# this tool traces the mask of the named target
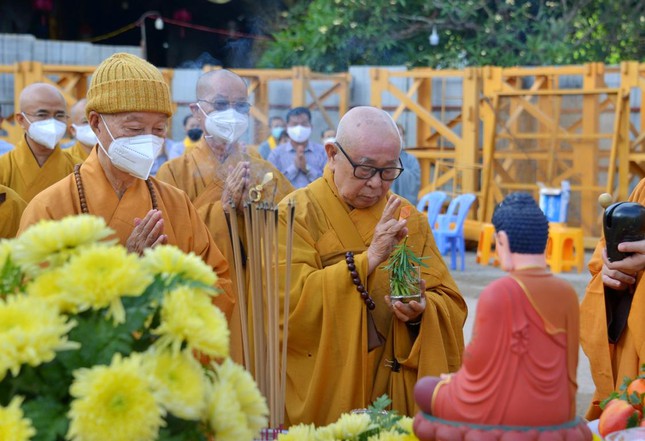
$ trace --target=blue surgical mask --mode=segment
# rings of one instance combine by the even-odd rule
[[[279,140],[279,139],[282,135],[284,132],[284,127],[275,127],[271,129],[271,134],[274,139]]]

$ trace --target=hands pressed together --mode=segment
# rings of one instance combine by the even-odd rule
[[[154,209],[149,211],[143,219],[135,218],[134,221],[135,227],[126,242],[126,249],[130,252],[142,255],[145,249],[153,247],[162,244],[166,244],[168,239],[167,235],[163,234],[164,222],[161,211]]]
[[[225,182],[225,186],[222,195],[222,204],[227,207],[232,199],[238,212],[242,213],[242,205],[248,192],[250,183],[250,162],[246,161],[241,161],[234,167],[229,165],[229,172]]]

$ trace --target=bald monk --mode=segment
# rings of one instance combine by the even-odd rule
[[[273,180],[264,187],[259,200],[275,204],[294,189],[288,181],[271,163],[256,156],[249,156],[238,140],[247,131],[249,107],[246,84],[239,76],[227,70],[210,71],[201,76],[197,83],[196,92],[197,102],[190,106],[194,116],[205,135],[189,152],[162,165],[155,177],[186,192],[208,227],[217,245],[231,265],[234,260],[229,224],[225,211],[232,201],[237,208],[237,220],[243,253],[247,249],[244,222],[242,211],[244,202],[249,202],[249,189],[261,183],[267,171],[273,174]],[[238,292],[236,273],[238,268],[232,267],[232,277],[235,288]],[[236,339],[242,335],[235,329],[231,329],[231,338]],[[242,354],[231,354],[234,360],[242,363]],[[231,347],[241,347],[241,342]],[[247,271],[243,270],[248,281]]]
[[[407,201],[392,194],[388,189],[402,171],[400,160],[401,139],[394,121],[386,112],[372,107],[358,107],[349,111],[339,123],[336,141],[325,144],[328,162],[322,177],[291,194],[279,204],[280,227],[287,225],[287,202],[293,198],[296,205],[291,283],[287,365],[286,411],[288,424],[309,423],[324,425],[335,421],[341,413],[365,407],[380,395],[387,393],[393,401],[392,407],[407,416],[414,413],[413,387],[419,377],[455,371],[460,367],[463,348],[462,328],[467,314],[467,307],[436,246],[426,218]],[[427,267],[422,268],[422,296],[420,301],[390,303],[388,273],[382,269],[394,247],[406,236],[416,256],[427,256]],[[285,237],[280,237],[280,270],[284,275]],[[407,219],[398,219],[404,207],[412,212]]]
[[[83,162],[89,155],[93,148],[96,144],[97,138],[89,124],[86,114],[86,109],[87,99],[83,98],[73,105],[70,110],[71,125],[69,128],[70,132],[77,142],[66,151],[72,156],[77,159],[77,162]]]
[[[15,237],[23,211],[27,204],[16,192],[6,186],[0,185],[0,239],[7,238],[11,238]]]
[[[415,433],[422,441],[443,440],[461,441],[482,439],[527,441],[536,439],[535,432],[546,432],[543,439],[559,439],[564,441],[591,440],[591,433],[584,422],[576,419],[576,377],[579,347],[579,315],[577,294],[570,284],[553,276],[546,268],[545,249],[548,236],[548,220],[529,193],[512,193],[496,208],[492,219],[496,232],[496,246],[501,268],[510,274],[489,284],[479,297],[473,337],[464,354],[464,363],[457,373],[440,378],[428,377],[421,379],[415,389],[416,400],[425,414],[418,414],[415,419]],[[534,435],[516,430],[517,426],[536,428]]]
[[[68,116],[66,102],[60,91],[53,86],[43,83],[35,83],[26,87],[20,94],[20,112],[16,114],[15,118],[18,123],[25,131],[25,135],[13,150],[6,154],[0,156],[0,184],[10,187],[23,199],[28,202],[41,191],[73,172],[74,160],[67,152],[61,150],[58,144],[66,132]]]
[[[645,361],[645,321],[643,311],[645,311],[645,285],[642,281],[643,270],[645,270],[645,240],[618,244],[618,251],[634,254],[620,261],[610,262],[607,258],[604,236],[599,242],[588,265],[592,278],[587,287],[581,306],[581,341],[583,350],[589,358],[592,376],[596,388],[592,402],[585,417],[590,420],[599,418],[601,410],[597,404],[619,389],[625,377],[634,378],[642,372],[640,368]],[[641,179],[628,200],[645,205],[645,179]]]
[[[146,248],[168,243],[176,246],[185,252],[193,252],[214,268],[219,278],[218,284],[225,291],[213,301],[230,319],[235,300],[233,296],[228,264],[214,242],[208,230],[185,194],[173,187],[148,176],[156,153],[163,143],[172,109],[169,89],[160,72],[149,63],[131,54],[117,53],[103,61],[94,73],[88,93],[86,110],[89,123],[97,137],[98,143],[84,163],[77,165],[75,173],[52,186],[29,203],[22,217],[19,233],[42,219],[59,219],[69,215],[87,213],[103,217],[108,225],[115,230],[118,241],[131,252],[141,254]]]

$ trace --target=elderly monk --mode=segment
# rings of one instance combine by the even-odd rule
[[[198,79],[196,90],[197,102],[191,105],[191,111],[206,135],[189,152],[164,164],[157,173],[157,179],[167,182],[186,192],[208,227],[216,243],[230,263],[234,262],[229,225],[225,211],[233,202],[238,210],[236,216],[241,239],[241,246],[244,253],[246,248],[244,221],[241,212],[244,202],[248,202],[250,188],[261,183],[267,171],[273,174],[273,180],[265,186],[260,196],[262,202],[276,203],[294,189],[288,181],[271,163],[258,157],[248,155],[237,140],[247,131],[249,108],[246,84],[239,76],[227,70],[207,72]],[[234,271],[243,270],[248,281],[248,275],[245,270],[232,267],[234,285],[237,292],[237,281]],[[231,340],[237,340],[242,334],[232,327]],[[233,353],[232,357],[238,362],[242,362],[242,354]],[[231,347],[241,347],[241,342]]]
[[[645,269],[645,240],[618,244],[618,251],[634,254],[619,261],[610,262],[607,257],[605,240],[603,236],[599,242],[588,265],[592,276],[581,304],[581,341],[583,350],[589,358],[592,376],[596,388],[591,405],[585,417],[590,420],[598,418],[601,412],[598,404],[614,391],[619,389],[625,377],[634,378],[641,373],[641,367],[645,361],[645,322],[643,313],[645,309],[645,283],[641,280]],[[641,179],[628,200],[645,205],[645,179]]]
[[[569,283],[552,275],[546,268],[545,249],[548,237],[549,222],[529,193],[512,193],[496,208],[492,219],[496,232],[496,246],[501,268],[510,274],[489,284],[479,297],[472,341],[464,351],[464,363],[457,373],[440,378],[427,377],[420,380],[415,389],[416,400],[425,414],[419,413],[415,419],[415,433],[422,441],[441,440],[536,440],[536,435],[517,430],[517,426],[530,426],[545,434],[543,439],[578,440],[591,440],[591,434],[584,421],[576,419],[576,376],[579,347],[579,311],[577,294]]]
[[[26,202],[14,191],[6,186],[0,185],[0,239],[5,238],[11,238],[15,237],[23,211],[26,206]]]
[[[0,184],[10,187],[23,199],[28,202],[41,191],[73,172],[74,160],[71,155],[61,150],[58,144],[66,132],[68,115],[65,99],[59,90],[48,84],[36,83],[26,87],[20,94],[20,112],[16,114],[15,118],[18,123],[25,131],[25,135],[13,150],[6,154],[0,156]]]
[[[83,98],[73,105],[70,110],[71,125],[69,129],[76,141],[73,146],[66,151],[75,158],[79,162],[83,162],[88,156],[97,142],[97,138],[90,125],[86,115],[86,109],[87,99]]]
[[[455,371],[460,367],[463,348],[463,326],[468,310],[436,246],[426,218],[405,200],[392,194],[388,189],[402,171],[400,164],[401,139],[394,121],[386,112],[372,107],[358,107],[349,111],[340,122],[336,139],[325,144],[328,162],[322,177],[284,199],[279,206],[280,226],[286,226],[289,200],[294,200],[295,209],[287,365],[286,413],[288,424],[307,423],[322,425],[335,421],[341,413],[366,406],[378,396],[387,393],[393,401],[393,408],[406,415],[414,414],[413,387],[419,377]],[[383,268],[393,248],[408,234],[408,244],[418,256],[426,257],[427,267],[421,267],[421,301],[390,303],[388,273]],[[285,238],[281,237],[281,270],[284,272]],[[399,219],[401,209],[412,212],[407,219]]]
[[[97,137],[98,143],[84,163],[77,165],[74,173],[48,189],[29,203],[21,219],[20,232],[41,219],[59,219],[69,215],[87,213],[103,217],[108,225],[116,231],[117,238],[130,252],[141,253],[147,248],[162,244],[173,244],[185,252],[193,252],[214,268],[219,277],[219,285],[225,292],[215,298],[214,302],[230,317],[235,301],[230,280],[228,263],[214,243],[208,230],[185,194],[173,187],[148,176],[156,153],[163,143],[172,109],[169,89],[160,72],[149,63],[131,54],[117,53],[102,62],[94,73],[88,93],[86,109],[89,123]]]

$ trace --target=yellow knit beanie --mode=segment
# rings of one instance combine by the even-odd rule
[[[143,59],[128,53],[115,53],[100,64],[93,74],[87,96],[86,114],[93,110],[99,113],[108,114],[127,112],[157,112],[172,116],[172,107],[169,88],[158,69]]]

